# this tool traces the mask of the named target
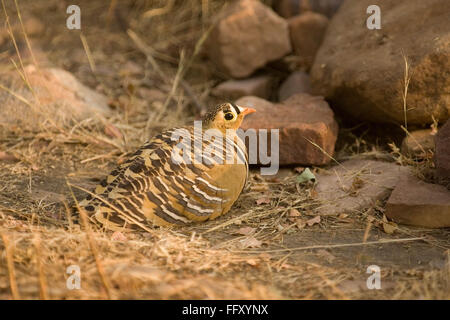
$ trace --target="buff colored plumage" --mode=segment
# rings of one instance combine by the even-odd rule
[[[215,107],[206,114],[202,122],[202,129],[199,133],[194,127],[173,128],[156,136],[141,147],[124,163],[110,173],[93,191],[95,196],[90,195],[79,204],[94,222],[112,230],[129,231],[137,227],[181,225],[213,219],[228,212],[245,186],[248,174],[248,159],[245,146],[236,133],[245,115],[255,111],[254,109],[241,107],[231,103],[226,103]],[[213,150],[198,161],[195,161],[196,151],[195,144],[200,142],[201,150]],[[223,134],[223,139],[207,139],[209,132]],[[179,161],[183,157],[192,161]],[[174,158],[174,154],[178,154],[179,158]],[[232,147],[228,149],[226,142]]]

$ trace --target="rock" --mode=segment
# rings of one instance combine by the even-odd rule
[[[407,96],[407,122],[412,125],[432,124],[432,115],[441,123],[450,117],[450,98],[446,93],[450,91],[450,26],[449,22],[450,2],[446,0],[431,0],[426,2],[419,0],[384,0],[382,7],[381,30],[369,30],[366,26],[366,20],[369,15],[365,14],[367,7],[374,2],[370,0],[349,0],[344,2],[340,9],[331,21],[323,43],[317,54],[311,72],[311,79],[314,93],[325,96],[332,106],[344,111],[355,119],[381,123],[389,123],[404,124],[403,98],[405,63],[402,52],[406,55],[409,62],[411,79]]]
[[[403,155],[414,158],[422,159],[426,158],[433,153],[435,146],[434,140],[436,138],[431,129],[424,129],[410,132],[408,136],[404,138],[403,143],[402,141],[401,151]]]
[[[326,16],[330,18],[334,15],[339,8],[343,0],[275,0],[274,6],[277,13],[281,15],[282,17],[287,18],[309,11],[317,12]]]
[[[388,197],[400,177],[408,171],[408,168],[397,165],[395,163],[371,160],[355,159],[345,161],[338,165],[328,170],[316,174],[317,185],[315,189],[317,192],[317,199],[320,203],[320,207],[317,211],[322,215],[338,215],[342,213],[349,213],[360,212],[374,205],[377,200],[382,200]]]
[[[276,14],[273,10],[256,0],[240,0],[231,3],[227,9],[218,18],[218,22],[211,32],[206,45],[208,55],[221,71],[232,77],[237,78],[247,77],[259,68],[264,66],[268,62],[279,59],[291,51],[291,47],[287,22]]]
[[[435,141],[436,146],[435,157],[435,164],[437,171],[438,181],[450,189],[450,120],[448,120],[439,130],[436,136]]]
[[[326,102],[320,97],[315,97],[308,94],[297,94],[280,103],[274,104],[261,98],[253,97],[244,97],[236,101],[236,104],[254,108],[258,111],[247,117],[241,126],[243,130],[252,129],[279,129],[279,165],[297,164],[308,165],[323,165],[330,162],[330,158],[333,154],[338,130],[338,125],[334,118],[333,112]],[[318,147],[313,145],[311,142],[315,143],[326,152],[328,156],[321,151]],[[271,150],[269,145],[268,150]]]
[[[433,228],[450,227],[450,192],[444,187],[440,185],[432,184],[420,180],[411,173],[401,176],[387,203],[385,212],[386,216],[395,222],[405,224],[417,226]]]
[[[229,80],[222,83],[215,87],[212,92],[215,96],[229,100],[235,100],[241,97],[246,96],[255,96],[267,99],[269,99],[271,95],[272,83],[272,78],[268,76],[259,76],[240,80]]]
[[[106,115],[110,112],[107,102],[107,98],[80,83],[72,74],[64,70],[55,68],[45,68],[37,69],[32,65],[25,67],[25,72],[30,85],[33,89],[34,93],[33,95],[15,71],[0,75],[0,81],[5,87],[9,88],[19,97],[24,100],[21,102],[10,94],[3,91],[0,94],[0,99],[2,106],[0,110],[0,122],[4,121],[7,123],[25,124],[31,128],[32,125],[38,126],[44,120],[52,119],[50,120],[65,122],[73,119],[79,121],[91,117]],[[35,99],[39,99],[39,104]]]
[[[309,75],[302,71],[296,71],[291,74],[281,85],[279,89],[278,95],[279,101],[283,101],[293,95],[299,93],[310,93],[311,89]]]
[[[310,68],[314,60],[316,54],[321,44],[328,26],[328,19],[326,16],[312,12],[306,12],[302,14],[291,18],[288,21],[290,36],[294,52],[300,59],[299,64],[300,66],[304,66],[308,69]]]

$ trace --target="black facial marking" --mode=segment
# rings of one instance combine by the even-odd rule
[[[231,102],[230,103],[235,110],[237,114],[240,114],[240,111],[236,104],[235,104]]]

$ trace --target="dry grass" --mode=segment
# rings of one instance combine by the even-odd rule
[[[249,186],[229,214],[221,219],[180,230],[162,228],[127,234],[106,232],[94,229],[84,218],[72,217],[68,208],[73,192],[78,199],[100,178],[152,135],[164,128],[189,123],[203,111],[205,106],[216,102],[209,94],[212,86],[223,77],[204,58],[201,49],[211,24],[211,14],[219,10],[224,1],[172,1],[165,8],[162,1],[138,1],[125,4],[115,0],[101,5],[82,1],[84,32],[69,35],[67,30],[57,25],[38,39],[26,36],[27,15],[46,12],[49,23],[64,20],[48,7],[57,6],[55,0],[19,8],[25,12],[18,16],[19,3],[5,0],[4,10],[10,18],[9,34],[16,36],[3,55],[0,49],[0,65],[17,76],[17,81],[8,81],[0,87],[0,99],[10,106],[19,106],[28,117],[20,117],[21,123],[0,121],[0,299],[22,298],[35,299],[304,299],[400,298],[448,299],[449,275],[448,267],[410,268],[399,259],[391,258],[388,253],[407,250],[434,252],[431,260],[449,248],[447,231],[412,230],[401,226],[393,236],[382,232],[382,204],[370,211],[347,217],[323,216],[321,221],[310,226],[299,222],[315,218],[322,203],[316,199],[313,186],[299,186],[294,175],[266,179],[252,172]],[[45,65],[31,53],[42,47],[51,62],[72,72],[87,85],[107,95],[114,110],[109,116],[82,119],[54,117],[53,109],[37,100],[26,80],[26,64]],[[366,280],[364,254],[372,255],[384,263],[383,276],[391,286],[383,291],[354,290],[354,284]],[[336,162],[352,157],[389,158],[388,154],[356,137],[355,142],[339,153]],[[81,290],[69,290],[66,285],[69,275],[66,268],[77,264],[81,271]],[[141,69],[133,74],[126,65],[134,61]],[[156,88],[160,94],[142,94]],[[300,217],[291,216],[291,210],[298,210]],[[376,248],[383,248],[385,255]]]

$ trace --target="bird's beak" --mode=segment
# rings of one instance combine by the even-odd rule
[[[243,116],[256,112],[256,110],[252,108],[244,107],[243,106],[243,110],[242,112]]]

